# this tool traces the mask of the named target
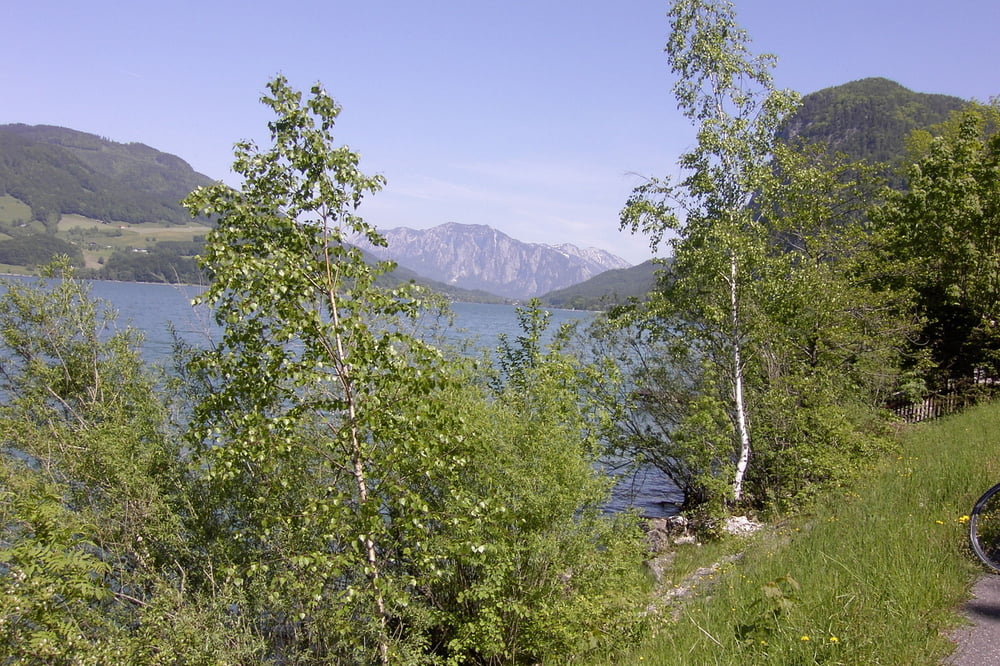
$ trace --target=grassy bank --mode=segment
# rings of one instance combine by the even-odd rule
[[[902,434],[900,451],[858,482],[823,497],[805,514],[756,536],[744,546],[744,558],[723,568],[675,618],[664,617],[656,637],[635,653],[615,663],[670,664],[936,664],[952,647],[943,630],[959,621],[952,610],[962,601],[973,578],[982,571],[966,546],[964,517],[979,493],[1000,479],[1000,404],[985,406],[933,423],[913,427]]]

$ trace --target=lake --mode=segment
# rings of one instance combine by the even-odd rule
[[[143,355],[149,362],[162,362],[168,359],[172,349],[172,340],[169,330],[172,325],[181,338],[192,344],[204,346],[218,330],[211,318],[207,307],[194,308],[190,301],[203,291],[201,287],[122,282],[90,281],[91,295],[109,302],[119,312],[119,325],[129,324],[145,333]],[[610,510],[619,510],[627,506],[635,506],[646,516],[659,517],[676,513],[676,504],[682,499],[676,488],[655,469],[644,469],[622,478],[616,486]],[[455,313],[455,329],[452,335],[472,339],[479,348],[496,348],[499,334],[505,334],[513,341],[520,333],[515,306],[488,304],[456,303],[452,306]],[[550,331],[555,331],[561,324],[593,317],[591,313],[563,310],[551,310]]]

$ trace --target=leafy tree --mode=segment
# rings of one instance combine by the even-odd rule
[[[161,663],[166,655],[183,654],[194,662],[206,656],[233,663],[243,651],[238,621],[226,620],[226,602],[200,593],[209,567],[200,556],[198,536],[186,527],[191,489],[179,440],[168,436],[165,408],[138,355],[139,335],[133,330],[110,331],[115,315],[106,305],[90,300],[85,284],[73,278],[65,259],[45,274],[60,280],[34,283],[10,282],[0,302],[0,386],[6,399],[0,409],[0,431],[6,446],[0,454],[0,586],[0,648],[9,663],[94,664],[122,661],[126,663]]]
[[[59,255],[65,255],[71,257],[73,264],[81,267],[83,263],[83,256],[81,250],[74,245],[48,234],[33,234],[28,236],[11,238],[0,242],[0,263],[30,266],[43,266],[48,264]]]
[[[876,216],[893,234],[892,251],[896,257],[909,263],[901,278],[917,287],[920,309],[927,319],[923,342],[931,347],[934,362],[950,377],[968,377],[978,368],[987,370],[995,376],[1000,369],[1000,271],[1000,182],[996,176],[1000,165],[1000,105],[974,105],[955,116],[954,120],[928,131],[916,133],[910,142],[916,162],[909,169],[907,190],[892,195]]]
[[[531,367],[545,410],[498,384],[491,395],[481,379],[412,334],[425,310],[422,291],[414,287],[382,288],[376,278],[390,267],[370,264],[344,239],[361,234],[377,245],[385,242],[355,211],[365,197],[381,188],[382,178],[362,175],[354,151],[333,147],[332,130],[340,109],[318,85],[306,101],[280,77],[271,82],[263,102],[274,111],[269,149],[239,143],[234,168],[245,180],[240,191],[219,184],[193,192],[185,205],[219,221],[208,237],[201,264],[215,277],[202,298],[225,331],[219,346],[198,355],[186,371],[201,383],[188,440],[205,484],[200,515],[208,556],[243,615],[256,619],[270,659],[318,663],[525,663],[586,650],[587,638],[622,637],[637,626],[637,593],[638,540],[627,524],[605,518],[596,511],[602,486],[589,457],[593,441],[560,359]]]
[[[632,411],[620,419],[619,444],[661,468],[679,485],[689,505],[706,504],[715,509],[726,499],[760,507],[795,502],[822,483],[843,478],[884,441],[881,405],[897,385],[899,362],[912,326],[905,292],[879,291],[878,237],[872,235],[865,212],[881,187],[870,166],[849,163],[816,147],[788,146],[774,137],[782,118],[795,104],[794,94],[773,90],[768,70],[773,59],[748,56],[746,35],[736,27],[731,3],[678,0],[671,9],[673,31],[666,51],[679,78],[675,91],[682,111],[699,123],[698,146],[679,160],[689,175],[677,185],[656,178],[637,188],[622,214],[622,227],[649,233],[654,247],[667,239],[675,253],[648,302],[613,311],[610,321],[618,360],[629,372],[632,389],[626,398]]]
[[[731,475],[731,499],[739,503],[752,448],[745,395],[746,345],[755,333],[747,315],[755,298],[751,278],[765,255],[766,232],[759,212],[751,203],[770,173],[769,159],[776,131],[784,115],[794,108],[796,95],[774,89],[770,73],[774,56],[750,56],[747,35],[737,25],[731,3],[696,0],[676,0],[670,7],[671,31],[666,50],[671,67],[678,78],[673,90],[683,113],[698,125],[698,145],[679,159],[688,175],[676,185],[655,178],[636,189],[622,213],[622,227],[648,234],[655,249],[671,231],[674,260],[665,290],[650,303],[651,318],[666,320],[664,327],[683,340],[680,363],[698,366],[695,410],[691,425],[707,417],[712,429],[699,426],[690,435],[715,451],[714,473]],[[721,419],[729,422],[728,436],[717,427]],[[674,214],[671,202],[683,209],[683,221]]]
[[[757,463],[750,482],[759,500],[786,502],[813,491],[818,483],[840,480],[887,443],[882,406],[899,387],[901,364],[917,325],[909,290],[883,289],[882,237],[874,231],[866,213],[884,190],[875,166],[852,162],[824,153],[820,146],[793,147],[777,143],[772,158],[774,177],[764,183],[760,198],[771,242],[770,259],[759,278],[761,330],[768,331],[753,343],[755,433],[758,439]]]

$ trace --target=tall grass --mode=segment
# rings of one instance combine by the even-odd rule
[[[899,451],[851,485],[823,495],[807,512],[756,536],[745,545],[745,557],[722,570],[709,589],[687,603],[676,618],[665,614],[652,641],[616,664],[934,664],[952,649],[944,631],[958,621],[953,609],[963,600],[974,577],[982,571],[967,548],[964,518],[979,493],[1000,479],[1000,404],[977,407],[955,416],[903,431]]]

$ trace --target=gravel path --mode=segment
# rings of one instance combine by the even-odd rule
[[[963,627],[952,632],[950,636],[957,644],[956,651],[943,663],[953,666],[1000,666],[1000,575],[985,575],[979,579],[972,589],[973,597],[962,606],[962,613],[972,622],[972,626]]]

